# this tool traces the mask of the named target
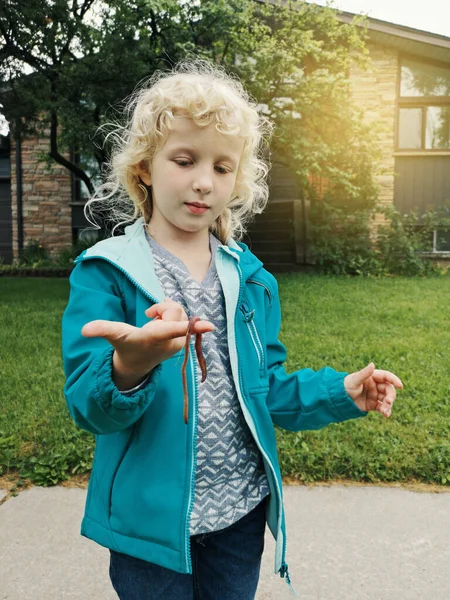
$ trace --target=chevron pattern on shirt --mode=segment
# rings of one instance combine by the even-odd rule
[[[255,508],[269,492],[269,488],[260,453],[244,418],[235,389],[232,375],[227,342],[227,326],[223,293],[215,266],[215,255],[220,241],[210,233],[210,243],[212,258],[210,268],[203,282],[199,283],[193,279],[184,263],[148,236],[148,240],[153,254],[156,274],[166,295],[183,306],[188,316],[195,315],[212,322],[216,328],[202,337],[202,346],[208,371],[207,379],[201,384],[201,371],[197,368],[198,392],[197,453],[195,495],[191,519],[191,535],[219,530],[231,525]]]

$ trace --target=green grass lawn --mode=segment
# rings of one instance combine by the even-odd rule
[[[332,278],[299,274],[278,276],[283,313],[282,340],[288,348],[287,371],[308,367],[318,369],[326,365],[345,371],[358,370],[372,360],[377,367],[392,370],[402,378],[406,389],[399,393],[393,416],[387,420],[376,414],[314,432],[293,433],[277,431],[283,475],[307,481],[345,479],[364,481],[418,481],[450,485],[450,317],[446,302],[450,292],[450,278],[410,279],[402,278],[388,279]],[[60,319],[69,294],[67,280],[0,278],[0,329],[3,335],[0,350],[0,468],[4,474],[15,470],[41,484],[55,483],[74,473],[89,471],[94,445],[93,437],[73,426],[62,393],[64,379],[60,354]]]

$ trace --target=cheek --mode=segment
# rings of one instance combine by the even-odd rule
[[[236,183],[236,177],[234,176],[232,177],[228,177],[223,179],[220,183],[222,195],[228,197],[228,199],[231,199]]]
[[[184,179],[182,174],[178,168],[168,167],[158,171],[154,170],[153,183],[154,190],[157,190],[164,195],[171,194],[176,191],[182,189],[184,184]]]

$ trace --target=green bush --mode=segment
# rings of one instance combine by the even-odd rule
[[[24,268],[28,269],[23,274],[28,274],[30,268],[37,271],[47,268],[58,269],[72,269],[74,260],[81,252],[90,247],[99,240],[102,236],[85,236],[70,247],[64,248],[53,254],[51,254],[49,250],[43,243],[38,240],[31,240],[20,253],[18,263],[12,267],[14,272],[9,273],[12,275],[20,274],[20,269]]]
[[[20,252],[18,264],[22,266],[36,267],[47,266],[51,265],[50,251],[38,240],[32,239],[27,244]]]
[[[378,262],[370,236],[370,228],[371,210],[363,209],[352,214],[348,214],[344,209],[335,207],[326,203],[321,203],[311,215],[311,225],[312,239],[310,245],[310,255],[319,272],[336,275],[344,274],[359,275],[368,275],[378,271]]]
[[[424,255],[433,251],[433,231],[441,227],[448,227],[450,222],[447,213],[447,208],[443,207],[440,211],[428,211],[420,215],[414,212],[406,214],[402,214],[392,207],[384,209],[383,213],[387,220],[387,224],[378,227],[376,245],[383,271],[394,275],[416,275],[420,276],[436,274],[441,274],[444,270],[435,262]]]
[[[372,224],[377,213],[370,209],[363,209],[353,212],[322,202],[311,215],[311,236],[310,255],[318,271],[326,274],[369,275],[377,276],[388,275],[420,276],[441,274],[446,270],[425,254],[432,251],[433,232],[437,227],[447,226],[450,222],[444,211],[437,212],[429,211],[421,215],[414,213],[402,214],[392,206],[377,212],[385,216],[386,223],[375,228]]]

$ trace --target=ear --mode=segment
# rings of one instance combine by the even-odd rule
[[[136,167],[138,175],[145,185],[150,186],[151,184],[151,175],[148,171],[147,166],[144,161],[141,161]]]

